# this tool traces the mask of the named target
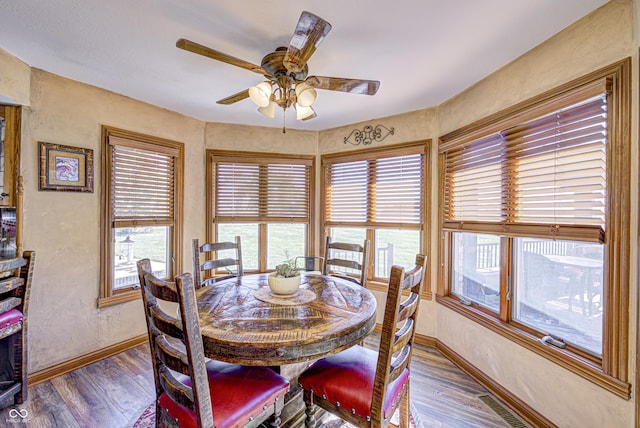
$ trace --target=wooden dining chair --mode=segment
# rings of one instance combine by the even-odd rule
[[[358,244],[341,242],[332,242],[332,236],[327,236],[325,248],[325,253],[322,273],[326,275],[332,275],[347,279],[366,287],[368,267],[368,256],[370,244],[369,240],[365,239],[362,245]],[[357,276],[350,275],[353,271]]]
[[[271,369],[264,367],[251,367],[205,359],[194,287],[191,275],[187,273],[176,276],[175,282],[162,280],[153,275],[149,258],[137,262],[150,344],[156,391],[156,426],[202,427],[209,428],[218,427],[256,427],[272,417],[271,426],[278,427],[284,403],[284,396],[289,387],[289,382]],[[161,309],[157,300],[163,300],[178,303],[180,319],[175,318]]]
[[[36,253],[32,251],[25,251],[22,257],[0,260],[0,408],[4,408],[25,402],[27,398],[27,335],[29,298]]]
[[[357,345],[318,361],[300,375],[299,382],[303,390],[303,395],[306,406],[306,427],[314,427],[316,422],[314,406],[318,406],[358,427],[386,427],[398,408],[400,412],[399,423],[400,428],[409,428],[409,365],[411,360],[416,320],[425,269],[425,256],[418,254],[413,268],[407,272],[403,268],[393,265],[391,271],[378,352]],[[408,295],[402,295],[408,289]]]
[[[193,276],[196,288],[211,284],[221,280],[243,275],[243,269],[241,245],[241,240],[240,236],[236,236],[234,241],[199,244],[198,238],[192,240]],[[232,249],[233,257],[219,257],[218,252]],[[220,275],[217,271],[220,269],[225,269],[227,274]],[[233,266],[233,270],[229,269]]]

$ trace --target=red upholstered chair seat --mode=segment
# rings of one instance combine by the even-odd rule
[[[262,413],[265,406],[272,407],[276,396],[282,401],[288,388],[288,382],[270,369],[263,367],[252,367],[226,363],[213,360],[209,360],[206,365],[216,428],[239,427],[246,425],[249,421],[249,417],[255,417]],[[178,420],[179,427],[197,427],[195,412],[175,402],[164,392],[159,399],[160,406],[166,409],[171,417]],[[191,382],[188,376],[180,376],[180,381],[191,387]]]
[[[16,324],[22,321],[24,315],[20,311],[15,308],[0,314],[0,330],[5,328]]]
[[[300,376],[299,382],[305,390],[313,390],[314,395],[319,396],[332,403],[340,403],[339,406],[350,411],[363,418],[371,416],[371,407],[378,354],[377,352],[360,346],[354,346],[344,351],[320,360]],[[398,398],[409,378],[409,371],[405,369],[399,377],[388,385],[383,407],[385,419],[393,416],[388,414],[393,404]]]

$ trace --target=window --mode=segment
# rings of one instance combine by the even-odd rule
[[[315,171],[314,156],[290,156],[265,153],[233,152],[208,150],[208,173],[207,179],[209,215],[207,235],[211,241],[233,240],[235,236],[241,236],[244,270],[262,272],[273,269],[285,259],[310,254],[313,248],[313,225],[311,220]]]
[[[149,257],[155,275],[166,278],[172,277],[181,270],[182,220],[182,196],[183,144],[103,126],[103,209],[102,282],[99,306],[106,306],[139,298],[136,260]]]
[[[323,213],[323,232],[333,237],[334,241],[361,243],[366,239],[370,240],[369,280],[387,283],[392,264],[408,267],[414,266],[416,254],[425,250],[425,202],[426,194],[425,173],[428,163],[428,143],[421,142],[377,149],[372,149],[322,156],[324,208]]]
[[[628,207],[629,149],[628,132],[620,131],[629,111],[623,88],[628,65],[621,63],[570,84],[481,122],[442,137],[440,147],[442,229],[443,233],[441,282],[438,301],[511,338],[628,399],[629,386],[626,382],[627,323],[619,320],[627,317],[628,275],[619,269],[620,259],[629,256],[629,214],[618,207]]]

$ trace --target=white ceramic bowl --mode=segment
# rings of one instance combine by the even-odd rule
[[[268,278],[269,287],[273,293],[281,295],[289,295],[295,293],[298,289],[300,285],[301,281],[301,277],[299,274],[293,277],[286,278],[284,277],[277,277],[275,272],[269,275]]]

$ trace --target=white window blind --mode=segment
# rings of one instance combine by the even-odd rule
[[[422,153],[415,153],[395,155],[391,152],[382,155],[378,158],[372,158],[360,161],[335,159],[325,162],[325,223],[329,226],[398,227],[406,226],[419,228],[422,222],[424,184],[423,179],[424,157]]]
[[[472,220],[490,222],[499,222],[503,219],[502,162],[504,155],[504,140],[500,134],[495,134],[472,142],[462,147],[447,153],[446,162],[446,174],[447,182],[444,189],[444,204],[446,212],[445,217],[450,220],[467,221]]]
[[[286,164],[271,164],[267,166],[267,176],[266,189],[267,193],[266,206],[266,215],[271,218],[278,217],[284,217],[304,219],[309,219],[309,169],[306,165]]]
[[[220,162],[215,164],[215,178],[216,200],[215,208],[216,212],[216,217],[259,217],[260,213],[260,166],[256,164],[245,164]]]
[[[445,228],[466,229],[474,226],[464,223],[501,223],[506,233],[545,235],[545,230],[554,235],[563,225],[577,227],[573,233],[583,233],[586,240],[602,240],[605,224],[607,113],[606,97],[602,95],[509,128],[495,134],[453,147],[445,153],[444,172],[444,201]],[[524,228],[505,228],[509,225],[528,225],[529,234]],[[536,230],[535,225],[544,226]]]
[[[111,157],[112,163],[111,191],[112,199],[112,218],[113,222],[131,220],[144,220],[151,221],[161,224],[172,224],[174,220],[175,166],[175,159],[173,155],[123,145],[113,144],[110,147],[112,151]]]
[[[217,222],[276,221],[310,222],[310,162],[297,163],[230,161],[218,160],[213,162],[214,186],[214,220]]]
[[[327,215],[327,221],[332,222],[357,223],[363,223],[367,222],[368,202],[369,166],[367,161],[355,161],[328,165],[326,171],[327,187],[326,201]]]

